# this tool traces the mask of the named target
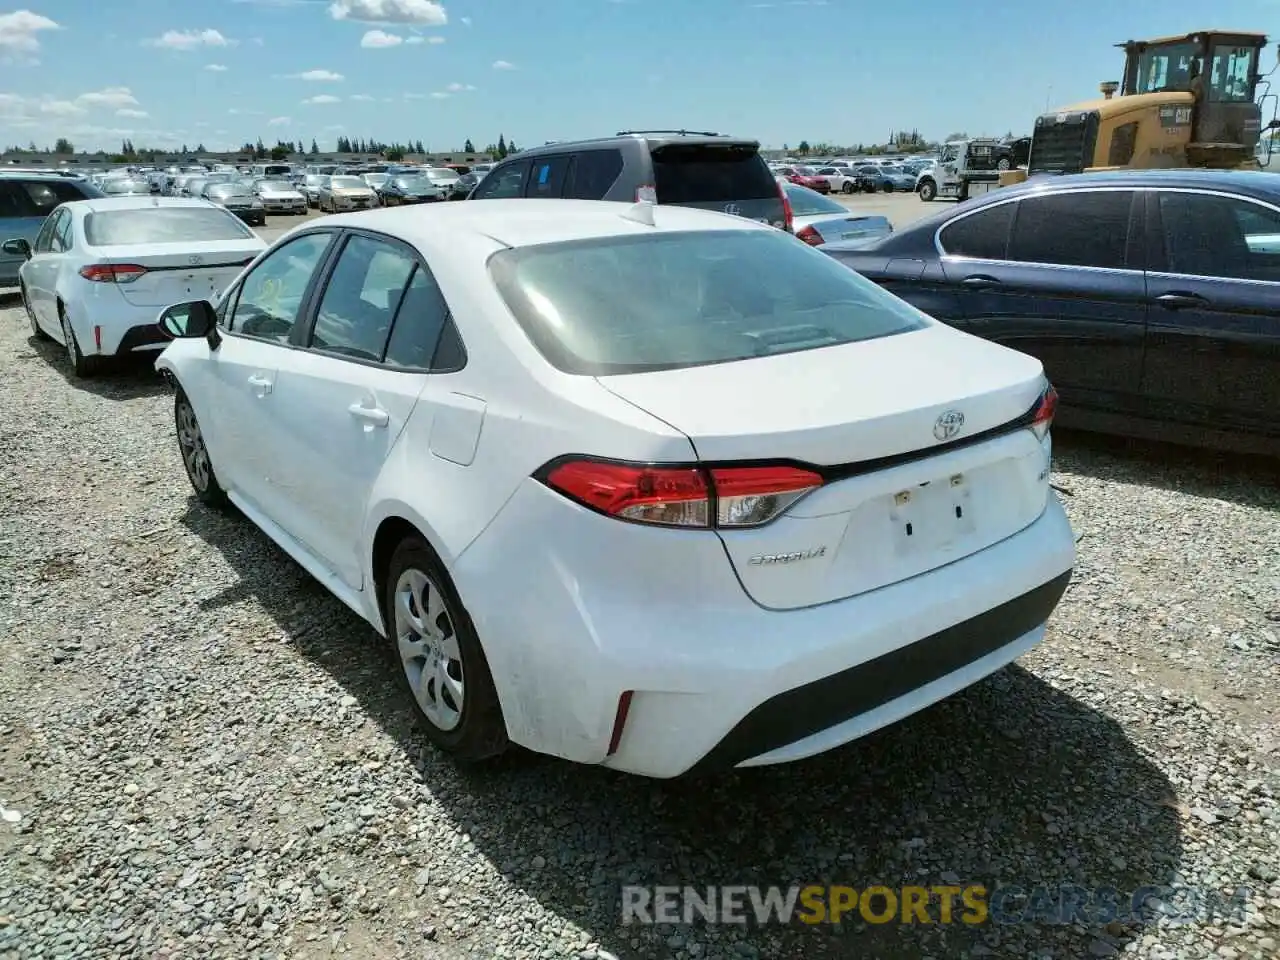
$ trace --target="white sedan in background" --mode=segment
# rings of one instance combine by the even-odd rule
[[[216,298],[267,245],[234,215],[206,200],[132,196],[63,203],[50,214],[32,245],[16,239],[5,242],[5,252],[28,257],[19,270],[20,288],[34,337],[57,340],[67,348],[76,377],[95,374],[106,358],[142,351],[159,351],[169,342],[155,326],[158,312],[175,301],[195,297]]]
[[[228,500],[384,637],[425,733],[439,748],[471,761],[498,754],[510,742],[563,758],[656,777],[800,759],[843,744],[971,685],[1039,644],[1074,565],[1073,534],[1048,481],[1054,396],[1038,360],[940,324],[789,234],[743,219],[685,207],[560,200],[495,200],[480,204],[435,204],[322,218],[283,237],[219,301],[176,304],[158,322],[177,339],[156,362],[174,385],[178,448],[198,499],[213,506]]]
[[[254,191],[268,213],[303,214],[307,212],[308,202],[306,197],[290,182],[282,180],[263,180],[255,183]]]

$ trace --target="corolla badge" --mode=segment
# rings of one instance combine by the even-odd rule
[[[935,438],[939,441],[945,441],[954,438],[960,431],[965,421],[964,415],[960,410],[950,409],[941,414],[935,422],[933,430]]]

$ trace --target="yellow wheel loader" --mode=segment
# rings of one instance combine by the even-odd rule
[[[1259,157],[1263,110],[1269,103],[1272,117],[1265,129],[1276,130],[1276,98],[1259,72],[1260,53],[1267,44],[1267,36],[1254,33],[1208,30],[1180,36],[1118,44],[1126,52],[1123,80],[1100,83],[1101,98],[1063,107],[1036,118],[1027,168],[1000,174],[1001,186],[1016,183],[1038,174],[1069,174],[1109,170],[1175,168],[1257,169],[1270,159],[1270,147]]]

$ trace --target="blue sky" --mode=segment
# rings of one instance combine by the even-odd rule
[[[386,141],[422,140],[431,150],[457,150],[468,137],[480,148],[502,134],[522,145],[588,136],[629,128],[684,127],[753,136],[766,144],[879,142],[894,128],[918,128],[924,135],[1029,133],[1034,116],[1045,108],[1095,96],[1098,82],[1122,73],[1117,42],[1217,26],[1268,32],[1280,42],[1280,0],[1166,0],[1162,5],[1085,0],[1064,6],[1012,0],[909,0],[342,0],[0,0],[0,146],[68,136],[79,148],[116,147],[126,136],[137,144],[233,148],[247,140],[316,140],[326,150],[340,134]],[[1274,42],[1261,69],[1275,66]]]

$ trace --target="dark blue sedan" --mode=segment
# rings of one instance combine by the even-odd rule
[[[830,251],[830,255],[941,321],[1038,357],[1061,395],[1060,425],[1280,457],[1280,176],[1264,172],[1167,170],[1036,178],[955,206],[858,251]]]

